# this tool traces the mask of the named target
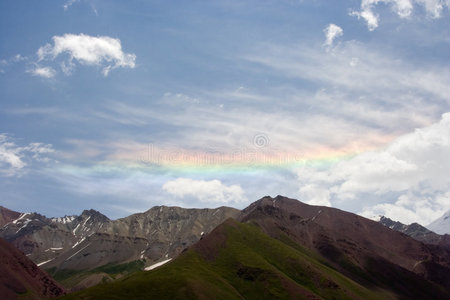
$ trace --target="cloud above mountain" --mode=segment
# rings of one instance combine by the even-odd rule
[[[229,185],[231,186],[224,185],[220,180],[211,180],[207,181],[203,180],[195,180],[188,178],[177,178],[177,179],[166,182],[162,187],[166,192],[180,198],[189,197],[193,197],[204,203],[214,203],[220,205],[233,205],[248,201],[242,188],[238,185]]]
[[[333,205],[365,200],[366,204],[362,209],[361,214],[368,217],[381,214],[393,219],[408,223],[417,221],[427,224],[438,217],[450,208],[450,195],[448,191],[450,180],[447,175],[450,163],[446,158],[450,152],[450,113],[445,113],[440,121],[428,127],[417,129],[413,132],[399,137],[382,150],[363,153],[348,160],[341,161],[327,169],[321,169],[306,166],[297,172],[301,183],[300,191],[304,199],[308,199],[311,204]]]

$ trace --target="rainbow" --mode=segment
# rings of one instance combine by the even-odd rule
[[[178,148],[167,149],[152,147],[145,149],[141,148],[137,151],[130,151],[118,152],[86,167],[64,164],[60,165],[60,170],[64,172],[81,175],[108,173],[113,174],[140,172],[151,174],[170,174],[174,175],[199,174],[210,174],[219,173],[223,174],[244,173],[257,173],[261,171],[280,170],[292,170],[307,166],[323,168],[351,158],[360,153],[372,150],[365,147],[355,147],[336,149],[321,147],[309,152],[297,151],[276,151],[270,148],[262,148],[242,149],[227,152],[211,151],[200,151]]]

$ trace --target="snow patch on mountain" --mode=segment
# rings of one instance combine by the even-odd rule
[[[165,260],[157,263],[145,268],[144,270],[147,271],[149,271],[161,266],[165,264],[170,261],[171,261],[171,257],[170,259]]]
[[[52,218],[51,221],[55,223],[60,223],[65,224],[73,222],[75,220],[75,216],[66,216],[62,217]]]

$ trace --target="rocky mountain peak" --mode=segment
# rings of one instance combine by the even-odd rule
[[[110,221],[110,219],[98,211],[93,209],[88,209],[90,210],[84,210],[80,216],[80,217],[84,219],[89,217],[95,221],[104,222]]]

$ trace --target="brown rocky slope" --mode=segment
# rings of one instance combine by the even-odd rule
[[[238,219],[242,222],[249,222],[257,224],[268,235],[277,238],[286,235],[299,244],[315,252],[326,259],[330,265],[361,284],[374,283],[382,287],[389,287],[397,292],[407,294],[416,288],[420,291],[418,278],[422,278],[445,289],[450,290],[450,251],[446,248],[435,245],[429,245],[413,239],[405,234],[391,230],[379,223],[348,212],[333,208],[308,205],[296,200],[278,196],[274,198],[265,197],[255,202],[244,210]],[[417,282],[416,286],[408,286],[412,282]]]
[[[50,298],[62,295],[65,293],[64,289],[46,273],[12,245],[0,238],[0,294],[2,299],[15,299],[19,297],[27,299],[43,299]]]

